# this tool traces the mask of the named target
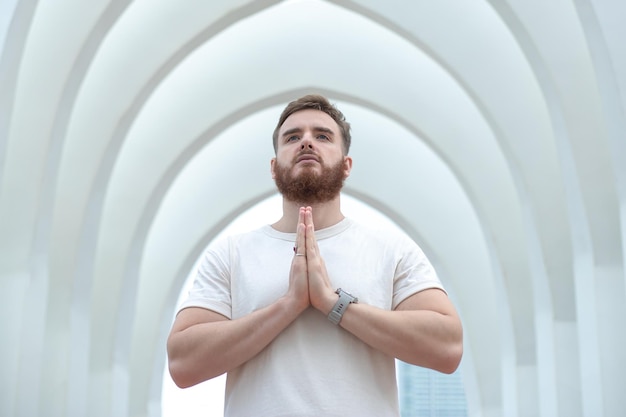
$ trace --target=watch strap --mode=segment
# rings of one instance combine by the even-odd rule
[[[358,298],[355,297],[339,288],[335,291],[339,296],[339,298],[330,312],[328,318],[333,324],[338,325],[340,322],[349,304],[354,303],[358,303]]]

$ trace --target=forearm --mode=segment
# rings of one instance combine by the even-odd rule
[[[351,304],[345,313],[340,323],[342,327],[372,347],[405,362],[447,373],[451,373],[457,368],[462,355],[462,329],[458,317],[454,314],[444,314],[429,310],[388,311],[364,304]]]
[[[172,332],[168,340],[168,353],[170,373],[176,384],[182,387],[188,387],[220,375],[239,366],[255,356],[277,337],[282,331],[292,323],[303,310],[301,306],[297,306],[285,296],[267,307],[256,311],[244,317],[233,320],[222,320],[195,324],[179,331]]]

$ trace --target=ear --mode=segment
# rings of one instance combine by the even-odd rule
[[[271,178],[274,179],[276,178],[275,170],[276,158],[274,158],[276,157],[272,158],[270,162],[271,167]]]
[[[344,178],[348,178],[351,172],[352,166],[352,162],[353,162],[351,157],[346,155],[345,157],[344,155]]]

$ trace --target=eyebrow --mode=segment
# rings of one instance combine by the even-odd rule
[[[321,126],[316,126],[311,129],[315,132],[321,132],[330,134],[332,137],[335,133],[329,128]],[[301,133],[302,129],[298,127],[294,127],[283,132],[281,136],[284,137],[296,133]]]
[[[313,131],[314,130],[316,132],[322,132],[330,134],[331,136],[335,134],[334,133],[330,128],[320,126],[318,127],[314,127]]]
[[[292,128],[287,130],[283,132],[281,136],[284,137],[288,136],[295,133],[301,133],[302,131],[302,129],[295,127],[297,128]]]

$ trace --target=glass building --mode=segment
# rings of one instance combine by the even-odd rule
[[[405,363],[397,360],[398,383],[400,408],[402,417],[467,417],[467,405],[460,370],[449,375]]]

